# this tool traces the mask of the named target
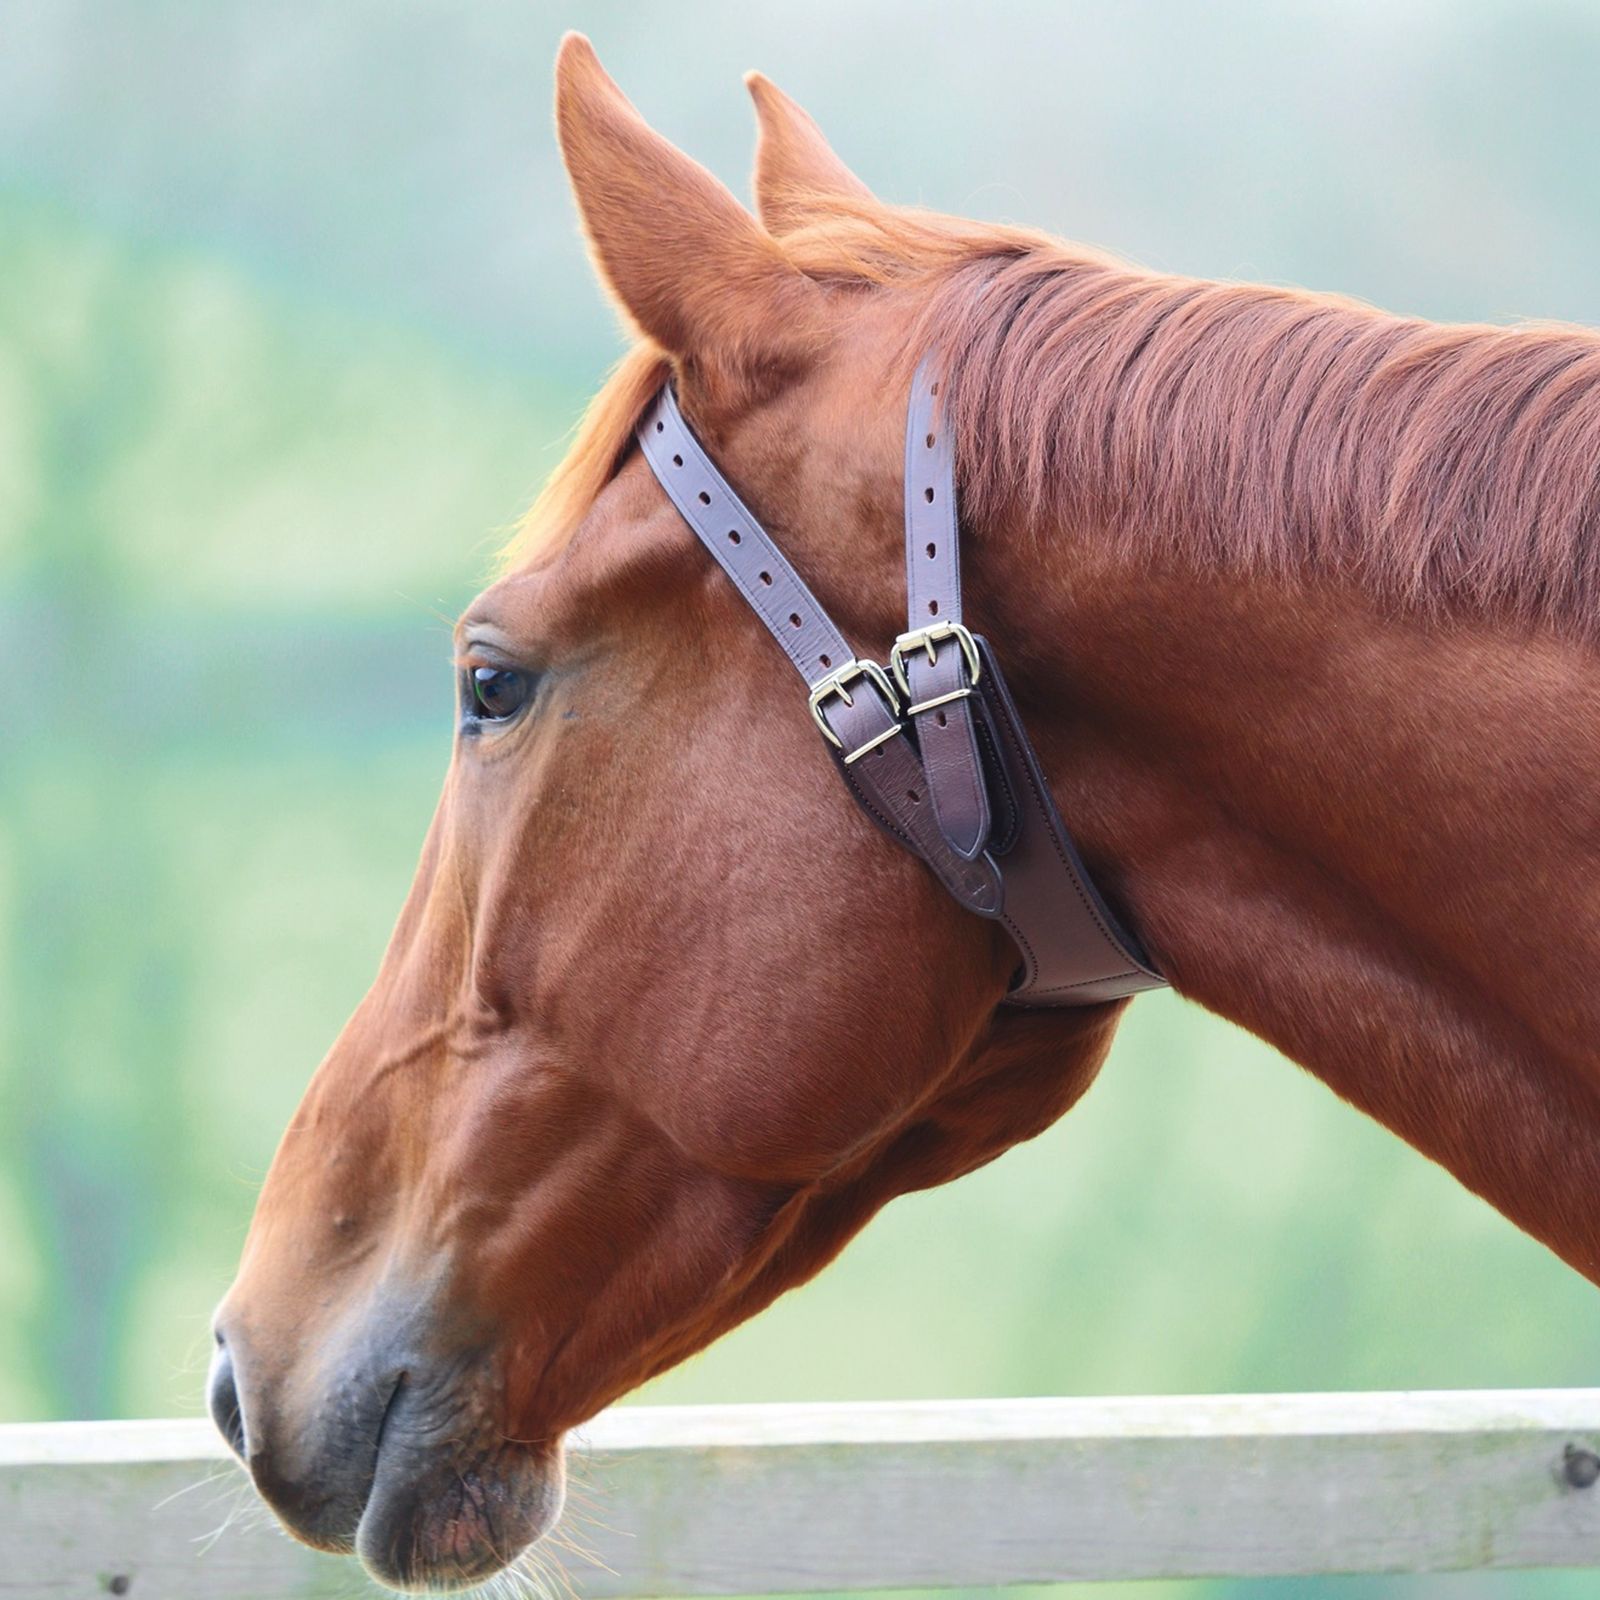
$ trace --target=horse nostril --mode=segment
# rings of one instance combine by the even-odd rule
[[[230,1353],[219,1338],[218,1347],[214,1355],[208,1382],[207,1401],[211,1417],[232,1450],[243,1462],[246,1458],[246,1445],[244,1424]]]

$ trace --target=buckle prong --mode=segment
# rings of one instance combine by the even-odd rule
[[[981,660],[975,640],[969,630],[959,622],[945,620],[901,634],[895,641],[890,654],[890,668],[904,699],[910,701],[911,693],[905,661],[907,656],[919,649],[925,649],[931,666],[937,662],[937,645],[947,639],[955,638],[967,665],[968,681],[966,688],[912,706],[907,714],[912,715],[957,698],[964,698],[978,682],[981,670]]]
[[[811,687],[809,702],[811,715],[823,737],[837,749],[843,751],[843,742],[829,725],[822,711],[823,704],[831,697],[838,697],[850,708],[855,702],[847,685],[860,681],[867,682],[882,698],[895,725],[870,739],[865,745],[843,756],[848,765],[900,732],[900,699],[889,677],[877,663],[862,659],[852,659],[831,671]]]

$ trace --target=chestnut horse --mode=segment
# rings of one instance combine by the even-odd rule
[[[502,1568],[559,1515],[562,1434],[817,1272],[890,1197],[955,1178],[1049,1125],[1084,1093],[1106,1054],[1122,1004],[1038,1012],[1004,1003],[1017,954],[1001,927],[967,914],[851,804],[772,641],[669,502],[631,441],[633,424],[668,377],[705,447],[862,653],[879,657],[902,625],[902,438],[912,370],[929,350],[942,360],[966,531],[968,612],[999,650],[1061,808],[1099,885],[1181,992],[1262,1036],[1446,1168],[1585,1275],[1600,1277],[1600,670],[1600,338],[1571,329],[1437,327],[1321,296],[1152,275],[1042,236],[883,206],[839,162],[801,111],[756,76],[758,217],[642,122],[578,37],[558,58],[558,135],[600,276],[639,334],[495,582],[458,624],[459,736],[416,880],[374,985],[318,1072],[278,1151],[216,1333],[212,1410],[289,1530],[401,1587],[465,1587]]]

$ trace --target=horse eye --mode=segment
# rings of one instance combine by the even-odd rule
[[[515,714],[523,705],[527,695],[528,681],[522,673],[490,667],[479,667],[472,670],[471,680],[476,714],[484,720],[504,720]]]

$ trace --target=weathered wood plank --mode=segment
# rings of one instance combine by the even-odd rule
[[[597,1558],[561,1557],[577,1594],[600,1599],[1120,1578],[1600,1565],[1600,1486],[1574,1488],[1562,1469],[1568,1445],[1600,1451],[1600,1390],[1550,1391],[1058,1400],[882,1405],[619,1409],[597,1419],[571,1451],[577,1495],[567,1527]],[[0,1596],[46,1600],[116,1593],[172,1600],[308,1600],[369,1593],[351,1562],[304,1552],[266,1523],[208,1426],[199,1421],[0,1428]],[[214,1539],[237,1498],[246,1510]]]
[[[0,1596],[31,1600],[86,1599],[118,1593],[136,1600],[306,1600],[380,1592],[351,1572],[351,1563],[302,1549],[267,1524],[242,1471],[235,1467],[209,1422],[188,1420],[0,1427]]]

